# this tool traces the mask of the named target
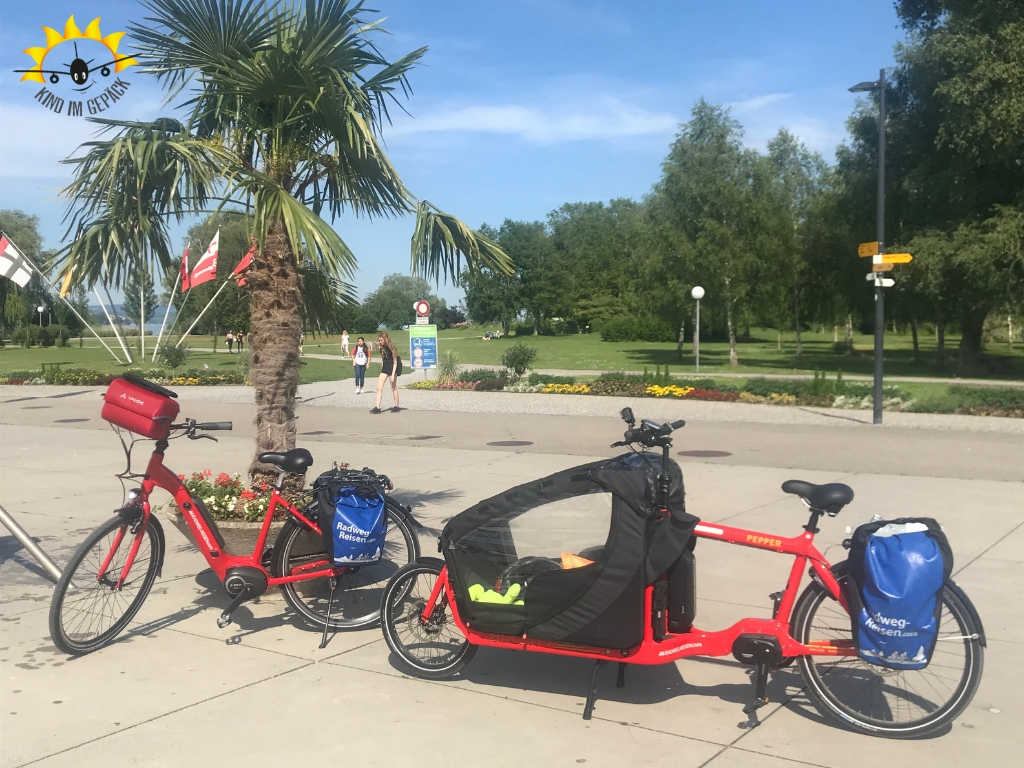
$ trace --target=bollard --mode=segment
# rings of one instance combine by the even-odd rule
[[[25,531],[1,505],[0,508],[0,520],[22,544],[25,548],[40,564],[48,573],[56,583],[60,579],[62,572],[53,562],[38,546]]]

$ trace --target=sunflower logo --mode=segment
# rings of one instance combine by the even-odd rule
[[[100,27],[100,17],[94,18],[83,31],[78,27],[72,14],[66,22],[62,33],[51,27],[43,26],[45,45],[26,48],[24,52],[35,62],[31,68],[14,70],[22,74],[21,80],[53,86],[61,86],[62,93],[55,93],[45,86],[36,95],[36,100],[54,112],[65,112],[69,115],[82,115],[83,101],[90,114],[97,114],[119,99],[129,84],[116,75],[128,67],[138,65],[137,61],[129,55],[119,55],[119,45],[125,33],[120,31],[104,36]],[[85,94],[97,84],[104,90],[93,98],[85,99]],[[76,98],[64,89],[83,95]]]

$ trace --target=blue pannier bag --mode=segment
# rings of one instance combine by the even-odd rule
[[[847,591],[854,635],[860,658],[870,663],[893,669],[922,669],[929,664],[937,639],[943,586],[952,572],[953,558],[948,542],[938,523],[931,518],[902,518],[888,521],[882,520],[860,525],[852,536],[849,561],[852,578]]]
[[[364,564],[379,561],[383,555],[387,518],[384,497],[378,493],[352,487],[343,487],[337,490],[333,505],[334,514],[326,516],[330,524],[329,532],[324,530],[326,540],[330,542],[328,549],[335,564]]]

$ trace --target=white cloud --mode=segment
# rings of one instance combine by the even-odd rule
[[[601,97],[583,107],[554,104],[541,107],[515,104],[466,106],[455,106],[430,112],[423,116],[399,121],[386,133],[389,139],[425,133],[477,133],[515,135],[533,143],[546,144],[570,141],[595,140],[654,134],[670,134],[678,126],[679,118],[673,114],[647,110],[611,97]]]
[[[792,94],[786,93],[771,93],[738,101],[729,102],[728,107],[736,114],[742,114],[756,111],[790,98]]]

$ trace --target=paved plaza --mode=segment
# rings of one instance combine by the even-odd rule
[[[436,531],[456,512],[508,486],[614,452],[608,444],[622,435],[617,409],[630,403],[641,417],[688,419],[673,450],[685,470],[687,510],[703,519],[792,536],[806,520],[803,504],[778,488],[788,478],[849,483],[857,497],[836,519],[824,519],[817,545],[833,562],[843,559],[842,538],[872,516],[936,516],[949,534],[955,557],[954,576],[982,614],[988,638],[984,676],[974,701],[945,735],[913,743],[854,736],[820,720],[792,666],[772,674],[762,725],[751,732],[737,728],[752,692],[747,670],[730,657],[628,669],[626,688],[616,689],[613,667],[606,668],[592,722],[580,719],[592,663],[582,660],[482,649],[458,681],[428,682],[403,675],[394,665],[378,628],[336,635],[319,651],[320,632],[300,625],[275,592],[242,606],[224,630],[214,620],[229,600],[197,551],[165,521],[168,549],[161,578],[130,628],[111,647],[73,660],[54,649],[46,624],[52,584],[12,536],[0,528],[0,766],[203,766],[243,760],[253,766],[281,766],[312,759],[365,765],[512,766],[740,766],[1005,765],[1024,748],[1020,689],[1024,684],[1024,615],[1017,583],[1024,558],[1024,420],[886,413],[886,426],[871,427],[869,413],[782,407],[561,396],[401,391],[405,412],[371,415],[372,395],[353,396],[349,383],[323,382],[300,389],[299,440],[318,460],[310,475],[339,460],[387,473],[422,524]],[[121,502],[121,488],[112,475],[124,467],[119,443],[99,416],[100,387],[3,387],[0,396],[0,502],[61,566],[79,542]],[[771,592],[783,588],[790,558],[701,540],[698,545],[698,626],[719,629],[744,616],[768,616]],[[233,419],[237,428],[214,442],[175,441],[166,456],[175,471],[245,472],[254,446],[250,389],[180,388],[182,415],[204,420]],[[436,554],[435,537],[425,530],[420,541],[424,555]]]

